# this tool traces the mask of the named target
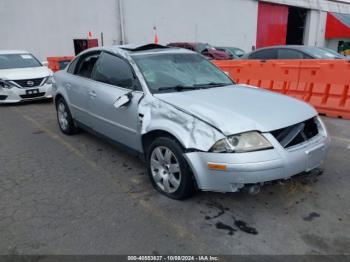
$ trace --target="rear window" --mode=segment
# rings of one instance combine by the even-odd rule
[[[0,54],[0,69],[7,69],[24,68],[37,67],[41,67],[42,65],[41,64],[33,55],[29,54]]]

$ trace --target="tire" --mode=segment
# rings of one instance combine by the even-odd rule
[[[56,104],[57,118],[60,129],[64,134],[71,135],[75,134],[79,131],[75,124],[68,106],[64,99],[61,97],[57,100]]]
[[[160,137],[155,139],[149,147],[147,153],[147,168],[149,177],[154,188],[161,193],[171,198],[179,200],[190,197],[194,191],[194,182],[191,169],[183,155],[184,151],[180,145],[175,139],[168,137]]]

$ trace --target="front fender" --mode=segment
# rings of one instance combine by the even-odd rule
[[[141,127],[141,134],[146,134],[155,130],[162,130],[168,132],[178,139],[181,144],[187,149],[196,149],[202,151],[208,151],[214,144],[216,142],[225,136],[217,130],[201,120],[184,112],[179,110],[172,106],[157,99],[152,96],[146,96],[140,103],[139,108],[139,112],[143,117]]]

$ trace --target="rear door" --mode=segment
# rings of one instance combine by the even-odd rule
[[[96,51],[85,54],[73,61],[73,62],[68,69],[67,76],[63,84],[63,85],[66,90],[68,97],[70,109],[72,113],[74,118],[79,122],[90,127],[91,123],[91,118],[89,114],[88,107],[89,94],[94,81],[91,80],[91,76],[92,70],[100,54],[101,53]]]
[[[142,149],[140,135],[138,131],[138,104],[143,95],[140,85],[129,63],[125,59],[113,54],[107,52],[103,52],[96,64],[92,74],[92,79],[96,81],[91,90],[91,94],[89,98],[89,108],[93,121],[93,128],[98,132],[118,142],[138,151]],[[118,108],[114,106],[115,102],[122,96],[131,93],[131,99],[129,103],[122,107]]]

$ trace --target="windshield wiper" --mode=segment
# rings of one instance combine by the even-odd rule
[[[175,90],[179,92],[185,90],[193,90],[209,88],[214,87],[218,87],[231,85],[229,83],[211,82],[210,83],[196,84],[192,85],[194,86],[175,85],[177,86],[161,87],[157,90],[159,91],[174,90]]]
[[[208,83],[198,84],[193,85],[196,87],[205,88],[217,87],[226,86],[231,85],[228,83],[212,82]]]
[[[178,91],[179,93],[179,91],[188,90],[193,90],[198,89],[194,86],[190,86],[176,85],[177,86],[161,87],[157,90],[159,91],[174,90]]]

